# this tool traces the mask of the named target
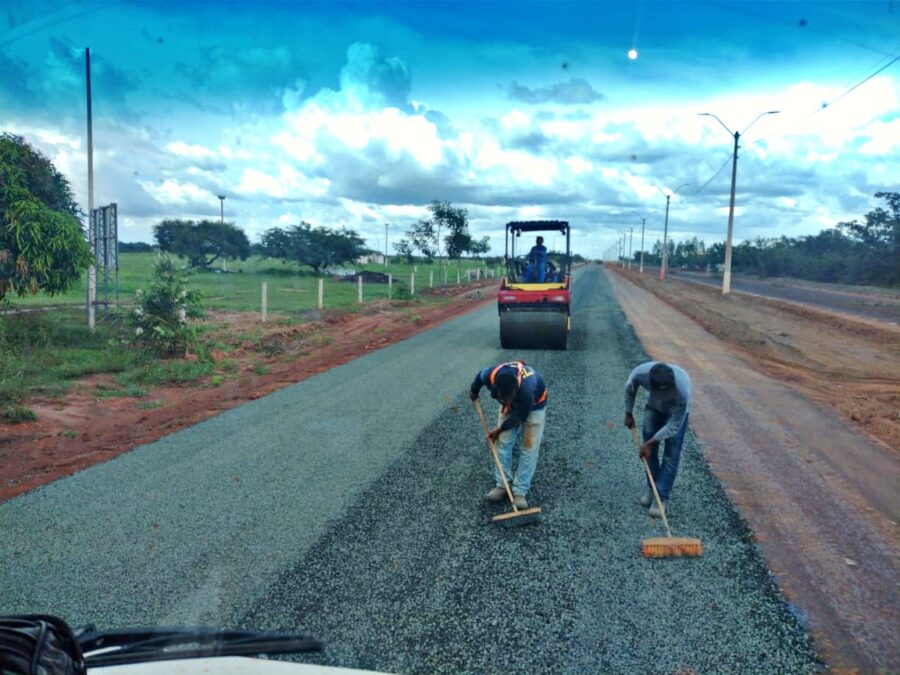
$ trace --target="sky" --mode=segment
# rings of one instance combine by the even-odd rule
[[[647,250],[662,235],[668,199],[670,239],[724,241],[727,226],[735,132],[739,133],[734,240],[809,235],[862,216],[879,203],[874,192],[900,189],[900,2],[882,0],[843,2],[543,2],[458,2],[447,0],[404,2],[208,2],[0,0],[0,130],[21,135],[65,173],[83,210],[88,206],[85,47],[91,52],[95,206],[117,202],[120,241],[153,241],[152,226],[165,218],[218,219],[221,211],[255,242],[265,229],[299,223],[355,229],[375,250],[395,241],[439,199],[467,209],[474,236],[490,236],[493,254],[502,253],[504,224],[515,219],[569,220],[575,251],[590,258],[608,256],[621,236],[634,228],[632,248],[638,251],[643,223]]]

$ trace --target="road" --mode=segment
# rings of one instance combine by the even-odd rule
[[[900,545],[898,541],[900,460],[896,452],[868,440],[831,413],[812,404],[785,385],[761,373],[757,366],[737,359],[724,343],[653,295],[616,274],[610,274],[616,296],[648,352],[656,359],[678,363],[690,372],[694,389],[694,428],[715,471],[749,523],[779,583],[809,620],[829,665],[866,672],[888,671],[900,664],[900,591]]]
[[[660,535],[660,528],[636,502],[644,478],[629,436],[621,426],[624,382],[631,367],[647,358],[598,265],[581,270],[574,283],[571,351],[516,353],[544,374],[549,384],[548,425],[530,501],[544,508],[543,524],[509,530],[488,523],[497,509],[481,499],[492,483],[490,457],[465,390],[477,369],[514,356],[500,350],[495,309],[482,309],[0,505],[0,605],[7,611],[54,612],[77,624],[91,621],[102,627],[156,624],[210,624],[300,630],[326,641],[327,652],[308,661],[397,672],[808,672],[818,663],[796,610],[781,595],[746,526],[709,469],[692,434],[688,436],[670,514],[675,532],[702,538],[707,551],[700,559],[646,560],[639,555],[641,538]]]
[[[823,284],[807,284],[793,280],[789,282],[777,279],[750,279],[732,275],[731,287],[733,291],[748,293],[797,303],[816,308],[839,312],[893,324],[900,325],[900,298],[892,296],[832,289]],[[671,270],[669,275],[683,280],[721,288],[722,280],[705,273]]]

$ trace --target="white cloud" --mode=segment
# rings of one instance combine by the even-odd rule
[[[138,181],[139,185],[159,203],[164,204],[184,205],[194,201],[212,201],[216,198],[212,193],[199,187],[191,182],[183,183],[173,179],[166,179],[161,184],[157,185],[150,181]]]
[[[210,158],[215,156],[215,153],[210,149],[200,145],[193,145],[180,141],[169,143],[166,147],[169,151],[178,156],[196,159],[199,158]]]

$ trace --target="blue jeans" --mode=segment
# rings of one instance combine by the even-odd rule
[[[497,452],[507,481],[511,483],[511,488],[514,495],[524,495],[528,493],[537,464],[539,449],[545,426],[545,409],[532,410],[524,424],[501,433],[496,444]],[[512,473],[513,450],[521,431],[522,442],[518,457],[518,463],[514,478]],[[497,486],[502,486],[502,477],[495,465],[495,478]],[[501,410],[498,419],[498,425],[502,424],[507,417]]]
[[[687,429],[689,413],[687,414],[675,436],[670,437],[663,442],[665,446],[662,462],[659,461],[659,442],[652,447],[648,461],[651,473],[661,499],[668,499],[676,477],[684,438]],[[644,443],[669,422],[669,416],[646,407],[643,422],[643,437]]]

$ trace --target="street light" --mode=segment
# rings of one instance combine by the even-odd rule
[[[732,254],[732,240],[736,179],[736,167],[738,155],[738,146],[741,132],[736,131],[732,133],[730,129],[716,115],[709,113],[700,113],[701,116],[708,116],[713,117],[725,128],[728,133],[734,137],[733,161],[730,203],[727,233],[726,246],[722,292],[723,295],[730,293]],[[777,111],[768,111],[760,114],[745,128],[744,133],[757,121],[763,116],[780,113]]]
[[[657,186],[657,188],[666,198],[666,207],[664,229],[663,251],[661,256],[660,275],[660,280],[664,280],[666,275],[667,267],[668,250],[667,245],[667,230],[669,209],[670,199],[672,195],[676,194],[684,187],[688,186],[690,184],[682,184],[675,190],[671,192],[666,192]]]
[[[220,200],[220,220],[224,225],[224,201],[226,197],[225,195],[218,195],[218,199]]]

